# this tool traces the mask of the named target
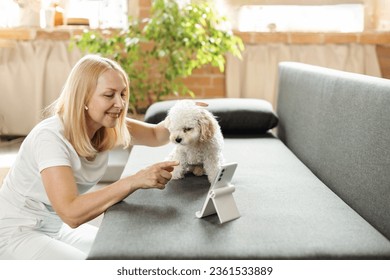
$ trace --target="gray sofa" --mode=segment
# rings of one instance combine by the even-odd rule
[[[225,138],[224,153],[227,161],[237,162],[238,166],[233,181],[236,188],[234,195],[241,217],[226,224],[219,224],[218,219],[215,215],[201,219],[195,218],[195,212],[201,209],[209,187],[207,178],[188,175],[183,180],[172,180],[164,191],[154,190],[138,191],[106,212],[90,255],[88,259],[390,259],[390,81],[382,79],[290,62],[283,62],[279,68],[279,92],[277,114],[263,101],[248,99],[217,99],[209,100],[211,110],[219,119]],[[151,163],[163,160],[174,146],[170,144],[163,147],[153,148],[138,146],[133,148],[122,176],[128,175]],[[146,114],[146,121],[157,122],[163,118],[174,101],[165,101],[152,106]]]

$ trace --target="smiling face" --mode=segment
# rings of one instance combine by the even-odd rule
[[[110,68],[102,74],[98,79],[96,88],[86,105],[86,119],[89,137],[91,139],[98,129],[102,127],[112,128],[116,125],[121,114],[125,113],[124,110],[127,97],[126,84],[119,72]]]

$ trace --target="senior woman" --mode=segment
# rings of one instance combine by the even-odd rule
[[[74,66],[66,82],[59,98],[50,106],[51,116],[42,121],[32,129],[23,142],[15,162],[0,188],[0,255],[2,259],[85,259],[90,249],[97,232],[97,228],[87,223],[104,212],[109,207],[125,198],[137,190],[153,188],[163,189],[172,176],[171,172],[178,162],[170,161],[157,163],[95,191],[88,192],[102,177],[107,167],[108,151],[118,145],[124,146],[137,145],[159,146],[168,143],[169,133],[162,123],[152,125],[126,117],[129,97],[129,82],[126,74],[118,63],[112,60],[95,55],[86,55]]]

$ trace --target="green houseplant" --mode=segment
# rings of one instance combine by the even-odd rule
[[[240,38],[234,35],[228,27],[228,20],[217,13],[215,7],[207,1],[198,1],[183,5],[178,4],[175,0],[153,0],[151,9],[150,18],[139,20],[130,19],[127,30],[119,30],[86,31],[81,36],[73,38],[72,42],[83,51],[96,53],[113,58],[121,64],[130,77],[130,109],[134,112],[138,111],[142,104],[147,106],[165,96],[176,94],[195,96],[193,92],[184,85],[183,78],[190,76],[193,70],[206,65],[211,65],[219,68],[223,73],[225,62],[225,56],[228,51],[239,58],[244,47]]]

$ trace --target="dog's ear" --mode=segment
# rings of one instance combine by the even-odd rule
[[[205,142],[210,140],[214,136],[216,127],[216,121],[212,116],[211,114],[204,111],[202,112],[201,113],[201,117],[198,121],[199,125],[200,125],[201,131],[200,142]]]
[[[164,120],[164,127],[168,129],[170,122],[170,118],[168,115]]]

